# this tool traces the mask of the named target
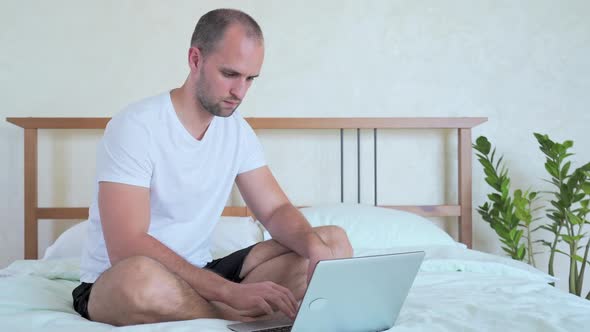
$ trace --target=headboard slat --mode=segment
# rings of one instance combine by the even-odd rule
[[[24,236],[25,240],[24,247],[24,252],[25,258],[37,257],[38,249],[38,218],[36,214],[36,210],[38,206],[38,129],[25,129],[24,138],[24,219]]]
[[[469,118],[461,117],[439,118],[434,117],[426,118],[397,117],[379,118],[265,118],[247,117],[246,121],[255,129],[376,129],[448,129],[471,128],[485,122],[488,118]],[[58,118],[9,117],[7,121],[23,128],[35,129],[104,129],[111,118]]]
[[[379,207],[399,210],[414,213],[426,217],[457,217],[461,216],[461,205],[423,205],[419,206],[399,205],[380,205]],[[36,208],[36,218],[40,220],[48,219],[65,220],[81,220],[88,219],[89,215],[89,209],[86,207],[54,207],[50,208]],[[227,216],[249,216],[253,214],[247,207],[237,206],[227,206],[222,213],[222,215]],[[298,206],[298,208],[305,207],[303,206]]]
[[[471,249],[472,239],[472,148],[471,129],[458,129],[458,182],[458,199],[461,211],[461,214],[458,219],[459,225],[459,241],[467,244]]]

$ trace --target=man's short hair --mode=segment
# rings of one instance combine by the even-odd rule
[[[239,24],[245,28],[247,37],[263,41],[263,35],[259,25],[251,16],[241,11],[233,9],[215,9],[202,16],[197,23],[191,39],[191,47],[198,47],[205,57],[214,51],[217,44],[223,37],[225,32],[230,25],[235,24]]]

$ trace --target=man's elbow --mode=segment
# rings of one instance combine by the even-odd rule
[[[141,243],[143,240],[141,236],[138,236],[127,239],[121,239],[120,241],[114,240],[109,241],[105,241],[108,255],[111,265],[112,266],[121,261],[127,258],[134,256],[142,255],[140,248],[142,247]]]

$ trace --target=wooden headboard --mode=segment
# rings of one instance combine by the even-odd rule
[[[409,205],[404,206],[378,205],[376,195],[377,182],[375,173],[375,205],[387,208],[399,209],[428,217],[458,217],[459,229],[459,241],[472,248],[472,149],[471,128],[485,122],[488,118],[246,118],[247,122],[255,129],[339,129],[341,141],[341,169],[342,167],[342,145],[343,129],[357,129],[357,143],[360,129],[372,129],[374,134],[375,154],[376,159],[377,129],[458,129],[458,205]],[[88,207],[38,207],[38,129],[104,129],[111,118],[29,118],[7,118],[8,122],[24,128],[24,259],[36,259],[38,251],[38,220],[51,219],[67,219],[82,220],[88,218]],[[225,208],[223,215],[243,216],[252,215],[247,207],[230,206]],[[375,171],[377,166],[375,159]]]

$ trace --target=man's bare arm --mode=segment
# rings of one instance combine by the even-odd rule
[[[280,286],[268,283],[264,283],[243,285],[231,282],[212,272],[194,266],[156,239],[147,233],[149,228],[150,220],[150,205],[149,189],[141,187],[111,182],[99,182],[98,203],[105,241],[110,260],[113,265],[126,258],[134,256],[146,256],[156,260],[183,279],[202,296],[210,301],[218,301],[223,302],[239,310],[247,310],[258,309],[267,313],[273,313],[272,304],[289,316],[294,317],[296,308],[290,299],[288,290]],[[248,297],[243,294],[256,294]]]
[[[332,255],[330,249],[313,230],[308,222],[298,209],[293,206],[279,185],[268,167],[260,167],[260,168],[238,175],[236,182],[245,202],[257,218],[268,230],[275,240],[304,257],[312,259],[315,254],[326,258]]]
[[[148,188],[109,182],[100,182],[98,200],[102,227],[109,256],[112,265],[126,258],[134,256],[146,256],[156,260],[186,281],[201,295],[209,300],[224,301],[224,291],[229,287],[229,282],[221,277],[214,273],[194,266],[156,239],[147,233],[150,222],[150,201]]]

